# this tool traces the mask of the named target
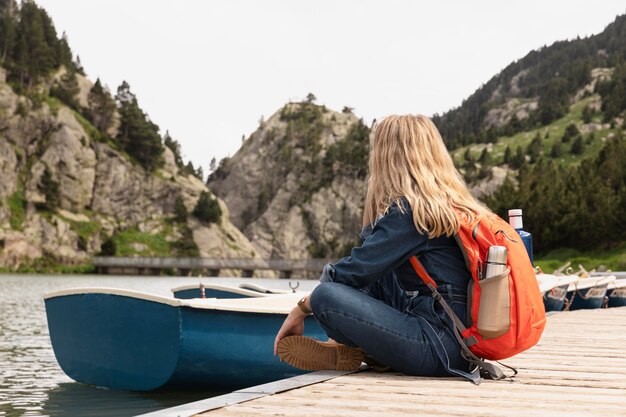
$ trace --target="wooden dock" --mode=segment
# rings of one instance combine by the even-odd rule
[[[295,388],[258,389],[256,398],[225,406],[211,405],[212,410],[185,414],[183,405],[173,416],[187,417],[292,416],[296,417],[345,416],[406,416],[425,415],[448,416],[568,416],[626,416],[626,307],[619,308],[563,312],[549,316],[545,332],[539,345],[526,352],[504,362],[519,369],[519,374],[510,381],[486,381],[477,386],[461,379],[409,377],[392,373],[378,373],[367,371],[340,376],[320,382],[313,380],[308,385]]]

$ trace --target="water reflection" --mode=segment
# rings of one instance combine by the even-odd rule
[[[200,391],[160,391],[144,393],[136,392],[111,390],[103,388],[98,388],[78,383],[63,383],[48,392],[48,399],[43,403],[42,412],[47,416],[53,417],[78,416],[121,417],[128,417],[206,398],[223,393]]]

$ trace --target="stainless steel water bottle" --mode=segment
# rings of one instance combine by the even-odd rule
[[[500,246],[491,246],[488,251],[484,278],[478,282],[481,289],[477,325],[479,333],[483,338],[488,339],[495,338],[505,333],[509,330],[510,322],[510,307],[509,278],[507,266],[507,251],[506,247]]]
[[[505,272],[507,267],[507,251],[506,247],[502,246],[494,246],[489,247],[487,259],[486,263],[485,278],[490,278],[501,274]]]

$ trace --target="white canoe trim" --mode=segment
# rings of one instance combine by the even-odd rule
[[[241,298],[237,299],[219,299],[215,298],[197,299],[178,299],[171,297],[166,297],[154,294],[122,289],[116,288],[72,288],[53,292],[44,295],[45,300],[58,297],[85,294],[104,294],[122,296],[155,302],[168,305],[175,307],[186,307],[200,309],[257,313],[276,314],[288,314],[294,306],[296,306],[298,300],[309,293],[304,292],[274,295],[270,297]]]
[[[213,299],[196,299],[182,300],[184,306],[201,309],[208,309],[259,313],[288,314],[296,305],[301,298],[310,293],[306,292],[298,292],[300,293],[277,294],[270,297],[241,298],[237,299],[218,299],[206,302]]]
[[[608,284],[607,290],[612,290],[616,289],[625,288],[626,286],[626,279],[618,279]]]
[[[263,293],[240,288],[238,287],[216,284],[193,284],[191,285],[187,285],[181,286],[171,289],[172,293],[180,291],[191,290],[195,289],[199,291],[200,285],[204,285],[205,289],[211,289],[215,290],[228,292],[243,295],[249,297],[265,297],[272,294]]]
[[[274,289],[260,285],[252,283],[243,283],[239,285],[239,288],[246,290],[249,290],[262,293],[271,294],[289,294],[295,291]]]
[[[544,293],[554,288],[572,284],[578,281],[580,277],[576,275],[564,275],[542,274],[538,274],[537,279],[539,284],[540,292]]]
[[[44,300],[64,296],[86,294],[104,294],[124,296],[151,301],[152,301],[177,307],[181,305],[180,300],[170,297],[166,297],[155,294],[136,291],[116,288],[104,287],[92,287],[88,288],[73,288],[55,291],[44,295]]]
[[[609,283],[614,282],[617,278],[613,275],[608,276],[592,277],[581,278],[576,282],[569,285],[568,291],[582,290],[598,286],[608,285]]]

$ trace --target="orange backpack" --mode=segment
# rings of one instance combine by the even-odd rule
[[[436,284],[415,256],[409,259],[417,274],[431,290],[433,297],[439,301],[454,323],[456,330],[456,335],[466,359],[478,366],[485,376],[498,380],[504,376],[498,367],[485,363],[483,359],[497,360],[507,358],[534,346],[539,340],[545,325],[545,311],[543,301],[533,267],[521,239],[515,230],[501,218],[497,217],[493,219],[482,218],[474,220],[471,224],[463,223],[458,233],[455,237],[460,247],[472,276],[468,290],[468,326],[466,327],[438,293]],[[504,246],[507,250],[507,269],[505,273],[485,279],[484,275],[488,251],[490,246]],[[486,331],[480,322],[479,318],[484,321],[490,320],[490,327]],[[481,307],[490,314],[480,316]]]

